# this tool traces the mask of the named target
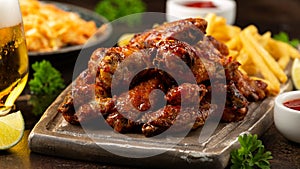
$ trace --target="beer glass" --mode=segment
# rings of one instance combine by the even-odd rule
[[[0,0],[0,116],[6,115],[8,113],[13,109],[15,101],[22,92],[26,84],[28,76],[28,55],[26,45],[21,12],[19,2],[18,0]]]

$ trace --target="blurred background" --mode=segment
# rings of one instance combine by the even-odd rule
[[[249,1],[241,0],[236,0],[237,6],[237,16],[235,25],[242,27],[242,28],[248,26],[249,24],[253,24],[258,27],[260,32],[271,31],[274,35],[281,31],[287,32],[291,38],[300,38],[300,1],[298,0],[253,0]],[[142,0],[146,3],[148,12],[165,12],[166,0]],[[96,5],[100,0],[87,0],[83,1],[65,0],[54,0],[60,2],[66,2],[72,4],[79,5],[89,9],[94,10]]]

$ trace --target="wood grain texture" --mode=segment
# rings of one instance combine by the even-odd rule
[[[121,135],[117,135],[111,130],[104,129],[90,130],[69,124],[64,119],[57,111],[57,107],[62,101],[71,86],[69,86],[53,103],[46,111],[40,120],[31,132],[29,139],[29,146],[31,151],[43,154],[70,158],[75,159],[101,162],[119,165],[129,165],[137,167],[143,167],[148,166],[156,168],[164,168],[170,166],[175,166],[181,168],[190,168],[194,167],[201,168],[225,168],[228,164],[231,150],[238,147],[238,143],[237,138],[240,134],[247,133],[262,135],[273,123],[273,115],[274,97],[269,97],[261,102],[253,103],[249,106],[249,111],[244,120],[232,123],[220,123],[214,133],[205,144],[200,144],[198,140],[201,129],[191,132],[179,143],[173,147],[168,145],[174,144],[173,139],[179,139],[174,136],[171,138],[149,138],[145,141],[145,137],[140,134],[125,134],[129,137],[125,140]],[[108,152],[102,147],[104,146],[117,150],[118,153],[141,154],[148,152],[155,152],[161,150],[166,152],[146,158],[129,158]],[[290,90],[291,83],[282,87],[282,90]]]

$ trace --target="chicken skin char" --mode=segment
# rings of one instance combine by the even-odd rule
[[[130,132],[141,133],[148,137],[160,134],[169,129],[173,132],[178,132],[188,129],[196,129],[204,125],[207,118],[218,109],[218,105],[211,104],[211,85],[215,85],[227,95],[222,117],[222,121],[229,122],[242,120],[247,113],[249,103],[263,100],[268,94],[266,89],[267,84],[258,80],[253,80],[238,70],[239,64],[230,57],[226,45],[209,36],[205,35],[207,24],[205,20],[198,18],[191,18],[162,24],[133,37],[127,46],[122,47],[100,48],[94,51],[88,64],[88,68],[75,80],[73,87],[57,110],[64,115],[65,120],[73,124],[85,123],[101,114],[116,132],[126,133]],[[187,71],[191,72],[193,77],[187,76]],[[128,91],[121,89],[128,85]],[[144,70],[134,75],[137,70]],[[224,77],[226,82],[221,82]],[[175,80],[173,74],[177,75]],[[118,89],[116,93],[112,91]]]

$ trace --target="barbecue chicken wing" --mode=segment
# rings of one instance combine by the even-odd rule
[[[81,73],[73,83],[73,87],[57,110],[64,115],[65,120],[73,124],[86,123],[100,115],[104,117],[107,123],[116,131],[124,133],[131,132],[142,133],[148,137],[157,135],[169,129],[173,132],[178,132],[188,129],[196,129],[205,124],[206,119],[216,111],[219,106],[211,103],[212,85],[226,94],[225,107],[223,111],[222,120],[228,122],[242,120],[247,113],[249,102],[262,100],[268,95],[265,82],[252,80],[238,70],[239,63],[231,59],[227,47],[210,36],[204,35],[207,24],[205,20],[198,18],[190,18],[173,22],[162,24],[133,37],[127,46],[122,47],[100,48],[94,51],[89,61],[87,70]],[[187,71],[192,72],[192,77],[188,75]],[[226,82],[221,81],[224,77]],[[176,79],[172,76],[176,74]]]

